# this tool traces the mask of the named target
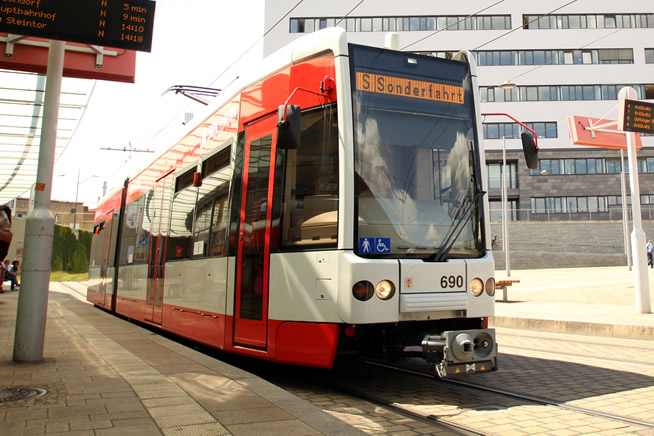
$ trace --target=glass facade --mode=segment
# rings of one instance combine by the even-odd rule
[[[349,32],[378,32],[401,31],[439,31],[443,30],[452,31],[479,30],[511,30],[511,19],[510,15],[477,15],[473,16],[414,16],[376,17],[353,17],[291,18],[289,22],[289,33],[310,33],[328,27],[340,27]]]
[[[566,158],[564,159],[540,159],[538,168],[530,171],[530,175],[536,176],[541,175],[570,175],[619,174],[621,171],[621,162],[619,159],[599,158]],[[637,160],[639,173],[654,173],[654,157],[642,158]],[[629,172],[628,162],[625,159],[625,172]]]
[[[527,30],[540,29],[604,29],[627,28],[654,28],[654,14],[576,14],[574,15],[523,15],[523,28]]]
[[[543,86],[519,86],[515,88],[506,90],[498,87],[479,87],[481,102],[515,102],[538,101],[571,101],[594,100],[617,100],[619,91],[624,87],[629,86],[634,88],[638,94],[638,99],[654,99],[654,84],[626,84],[622,85],[565,85]]]
[[[483,139],[502,139],[503,137],[509,139],[520,138],[521,133],[527,130],[517,123],[483,123]],[[525,122],[524,124],[535,131],[538,138],[557,138],[558,136],[556,122]]]
[[[472,52],[479,66],[524,65],[560,65],[583,64],[634,64],[633,50],[630,48],[621,48],[619,49],[589,49],[567,50],[532,50],[510,51],[480,51]]]

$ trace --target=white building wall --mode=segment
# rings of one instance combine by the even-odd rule
[[[264,56],[269,54],[303,33],[289,33],[290,18],[351,17],[377,17],[465,15],[511,15],[511,26],[514,31],[504,30],[413,31],[400,32],[400,48],[411,51],[457,51],[461,49],[476,50],[555,50],[633,48],[634,64],[483,66],[479,68],[479,86],[495,86],[509,80],[520,86],[606,84],[617,85],[654,83],[654,64],[645,64],[644,48],[654,48],[654,28],[596,29],[522,29],[523,14],[532,15],[551,13],[557,15],[592,14],[654,14],[654,3],[650,0],[632,0],[621,2],[602,0],[581,0],[560,8],[566,1],[547,1],[535,2],[520,0],[470,0],[463,2],[435,2],[431,0],[405,0],[400,2],[384,0],[366,0],[355,8],[358,2],[349,0],[333,0],[329,1],[305,0],[288,14],[264,39]],[[482,112],[505,112],[524,122],[557,122],[558,138],[538,140],[542,149],[573,148],[568,134],[567,118],[570,114],[617,119],[617,100],[594,100],[590,101],[559,101],[482,103]],[[266,0],[265,25],[266,31],[297,4],[296,0]],[[352,32],[348,35],[351,42],[380,46],[384,44],[385,32]],[[502,140],[485,140],[486,150],[499,150],[502,146]],[[508,140],[506,148],[518,150],[521,146],[519,140]],[[485,122],[511,122],[508,118],[488,116]],[[654,138],[648,137],[642,139],[645,145],[654,145]]]

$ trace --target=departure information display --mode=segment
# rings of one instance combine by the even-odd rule
[[[156,1],[148,0],[0,0],[0,32],[91,44],[147,52],[151,51],[155,6]]]
[[[650,134],[654,134],[654,104],[647,102],[625,99],[624,104],[623,125],[619,127],[624,131],[629,131]]]

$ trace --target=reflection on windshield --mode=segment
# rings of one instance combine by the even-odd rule
[[[473,125],[471,119],[449,116],[411,113],[395,110],[382,110],[357,104],[356,161],[358,204],[359,215],[358,220],[359,252],[365,253],[364,242],[381,240],[390,242],[390,251],[373,250],[369,253],[377,253],[427,256],[437,251],[442,246],[450,228],[454,225],[454,217],[466,198],[472,197],[474,189],[471,165],[471,149],[474,138]],[[459,236],[450,253],[454,255],[477,255],[478,243],[473,240],[474,219],[470,221]]]

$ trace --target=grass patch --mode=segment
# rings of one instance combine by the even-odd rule
[[[88,281],[88,272],[82,273],[70,273],[62,271],[52,271],[50,274],[50,281],[56,281],[54,282],[65,281]]]

